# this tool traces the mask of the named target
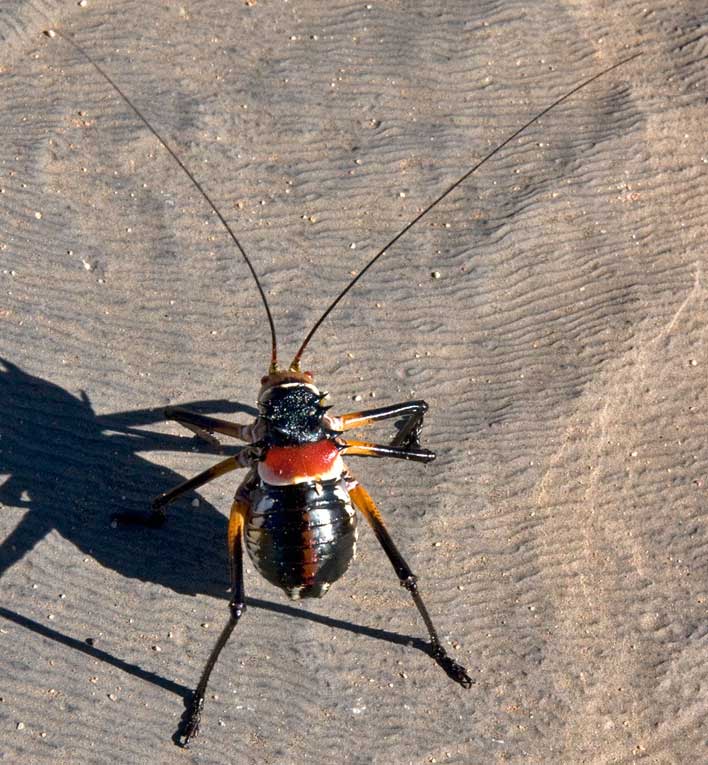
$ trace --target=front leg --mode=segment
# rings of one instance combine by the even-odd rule
[[[401,418],[402,422],[395,437],[390,442],[389,446],[416,449],[420,448],[419,438],[424,416],[428,409],[427,402],[418,400],[357,412],[348,413],[337,417],[329,417],[332,429],[343,432],[351,429],[369,426],[379,421],[396,417]]]
[[[413,573],[393,542],[386,528],[382,517],[375,503],[363,486],[356,484],[348,490],[353,504],[366,518],[394,568],[401,584],[411,595],[419,612],[425,623],[429,633],[431,645],[431,655],[448,676],[465,688],[470,688],[473,682],[464,667],[453,660],[444,649],[428,612],[423,602],[417,587],[417,578]]]
[[[252,426],[234,423],[218,418],[197,413],[181,407],[167,407],[164,411],[165,419],[177,422],[214,446],[221,447],[221,443],[211,434],[216,433],[230,436],[239,440],[247,442],[252,442]]]

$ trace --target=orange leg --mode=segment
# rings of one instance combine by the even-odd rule
[[[229,604],[230,612],[229,620],[220,635],[207,661],[196,689],[182,719],[177,739],[181,746],[187,747],[190,740],[198,734],[201,715],[203,708],[206,689],[210,676],[222,650],[228,641],[236,625],[245,611],[245,597],[243,577],[243,556],[242,545],[245,523],[250,505],[247,484],[251,477],[250,473],[239,488],[232,506],[228,529],[228,546],[231,574],[231,588],[232,596]]]
[[[411,595],[426,625],[430,636],[431,646],[431,655],[450,677],[464,687],[469,688],[473,682],[464,668],[450,657],[442,646],[429,614],[418,591],[417,584],[417,579],[396,547],[387,531],[381,514],[373,500],[363,486],[358,484],[349,490],[350,497],[354,505],[365,517],[373,529],[376,536],[392,564],[402,586],[406,588]]]

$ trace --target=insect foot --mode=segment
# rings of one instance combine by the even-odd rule
[[[463,666],[453,660],[440,645],[432,647],[431,655],[448,676],[466,689],[470,688],[474,682]]]
[[[430,637],[430,655],[449,677],[466,689],[470,688],[473,683],[465,668],[453,660],[446,652],[442,646],[437,632],[434,627],[432,621],[419,593],[417,585],[417,577],[411,573],[402,559],[401,573],[408,573],[400,579],[400,583],[411,595],[428,629]]]
[[[202,711],[204,704],[204,696],[196,692],[187,706],[181,720],[179,729],[174,737],[174,741],[182,748],[189,748],[189,744],[190,740],[198,735]]]

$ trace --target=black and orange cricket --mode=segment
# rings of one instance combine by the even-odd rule
[[[166,408],[164,416],[213,441],[215,432],[247,443],[236,456],[231,456],[155,499],[147,523],[160,526],[165,520],[165,506],[179,496],[229,472],[242,468],[248,472],[236,491],[230,515],[227,538],[231,578],[230,617],[210,655],[187,710],[177,739],[185,747],[198,732],[208,680],[219,656],[245,610],[242,548],[244,543],[255,568],[271,583],[281,588],[292,598],[320,597],[345,573],[355,555],[357,510],[364,515],[393,566],[401,585],[409,592],[428,630],[431,656],[453,680],[468,689],[473,683],[466,670],[446,653],[418,590],[417,579],[395,545],[372,498],[345,465],[342,456],[390,457],[425,462],[433,461],[435,454],[420,446],[419,439],[427,404],[420,400],[336,416],[329,413],[328,396],[315,383],[311,372],[301,370],[300,361],[312,337],[328,315],[377,260],[413,226],[492,157],[546,113],[594,81],[641,54],[635,54],[590,77],[550,104],[486,155],[445,190],[377,252],[325,310],[305,338],[287,369],[278,364],[275,326],[265,293],[250,259],[230,227],[203,188],[172,149],[107,74],[73,40],[61,35],[94,66],[176,161],[218,217],[241,254],[252,275],[266,311],[271,335],[271,359],[258,396],[258,415],[252,424],[239,424],[175,407]],[[378,444],[348,439],[346,432],[395,417],[397,432],[390,444]]]

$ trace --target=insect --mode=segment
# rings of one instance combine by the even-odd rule
[[[301,359],[318,328],[357,282],[405,233],[498,152],[549,111],[602,76],[642,54],[631,55],[587,79],[543,109],[445,189],[366,263],[319,317],[287,367],[281,367],[278,359],[276,331],[268,301],[253,265],[234,232],[195,177],[167,143],[100,66],[75,41],[55,31],[89,61],[171,155],[223,224],[251,273],[265,309],[271,333],[271,358],[258,395],[258,416],[249,424],[235,423],[177,407],[167,408],[164,415],[212,442],[215,434],[231,437],[247,444],[235,454],[156,498],[149,521],[156,526],[165,521],[165,507],[177,497],[227,473],[243,468],[247,473],[237,488],[230,515],[227,536],[231,583],[229,619],[210,654],[182,722],[177,741],[185,747],[198,733],[208,682],[220,654],[245,611],[243,546],[260,574],[294,599],[320,597],[344,574],[355,556],[357,511],[367,519],[401,583],[412,598],[426,626],[430,638],[429,654],[453,681],[468,689],[473,683],[466,669],[449,656],[442,644],[418,588],[417,579],[392,540],[374,500],[345,464],[344,456],[386,457],[427,462],[436,456],[419,443],[427,403],[414,401],[336,416],[329,413],[328,395],[317,385],[311,372],[301,370]],[[380,444],[350,439],[347,432],[389,419],[395,420],[397,433],[389,443]]]

